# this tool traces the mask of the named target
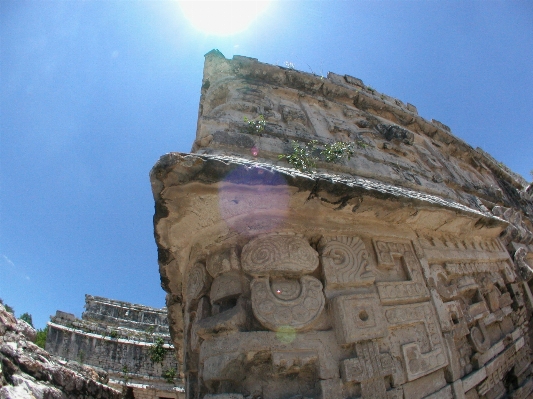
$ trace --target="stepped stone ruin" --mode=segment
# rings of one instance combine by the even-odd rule
[[[48,324],[48,332],[46,344],[46,350],[52,354],[64,359],[74,361],[105,370],[109,376],[108,385],[137,399],[184,399],[184,391],[178,362],[170,338],[166,310],[93,296],[85,295],[85,311],[80,319],[69,313],[58,311]],[[161,362],[152,362],[150,349],[158,339],[163,339],[164,357]],[[173,380],[162,375],[170,370],[170,374],[175,373]]]
[[[37,331],[23,320],[17,319],[5,309],[4,305],[0,302],[0,399],[113,399],[123,399],[121,392],[106,385],[109,378],[106,372],[71,361],[64,361],[53,356],[35,344]]]
[[[480,149],[475,149],[453,135],[445,124],[420,117],[414,106],[375,91],[356,78],[329,73],[326,78],[237,56],[227,59],[215,49],[206,55],[196,137],[191,154],[173,153],[162,156],[150,173],[155,205],[154,223],[162,284],[167,293],[167,308],[173,344],[183,352],[186,399],[406,398],[457,399],[529,398],[533,396],[531,315],[533,263],[533,187]],[[316,168],[303,172],[291,166],[286,158],[314,140]],[[355,154],[327,163],[322,150],[337,142],[354,143]]]

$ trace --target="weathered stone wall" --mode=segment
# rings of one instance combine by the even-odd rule
[[[86,309],[81,320],[68,313],[58,311],[48,324],[49,331],[47,338],[46,349],[57,356],[101,368],[109,373],[111,385],[120,390],[125,381],[133,390],[136,398],[178,398],[182,389],[180,382],[180,369],[168,331],[166,323],[166,310],[131,304],[86,295]],[[164,339],[166,352],[162,363],[153,363],[150,358],[150,348],[158,338]],[[176,385],[168,383],[161,375],[170,368],[176,371]]]
[[[281,399],[295,397],[322,398],[526,398],[532,396],[530,316],[533,304],[530,286],[533,274],[533,202],[525,181],[478,149],[474,149],[454,136],[443,123],[422,119],[413,106],[374,91],[354,77],[329,74],[328,79],[235,56],[231,61],[215,51],[207,53],[194,154],[165,154],[154,167],[150,175],[156,206],[154,221],[162,281],[166,292],[171,333],[174,343],[183,347],[187,398],[248,398]],[[352,158],[331,164],[320,158],[314,171],[300,172],[278,157],[292,153],[291,139],[302,145],[316,139],[318,148],[339,141],[361,144]],[[264,128],[252,126],[244,120],[265,120]]]
[[[165,308],[161,309],[151,308],[151,307],[123,302],[95,296],[86,295],[86,300],[85,311],[82,316],[83,320],[88,320],[104,324],[108,326],[119,326],[142,331],[146,331],[159,332],[168,334],[168,328],[167,313]]]

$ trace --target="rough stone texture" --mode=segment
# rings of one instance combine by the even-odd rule
[[[33,343],[36,333],[34,329],[22,320],[18,320],[0,304],[0,399],[39,399],[98,398],[121,399],[121,392],[105,385],[108,381],[108,375],[103,371],[73,362],[68,362],[54,357],[44,350]]]
[[[456,138],[444,123],[424,120],[413,106],[367,88],[360,79],[330,73],[327,78],[258,62],[251,58],[236,56],[230,61],[214,50],[206,55],[197,134],[192,154],[171,153],[162,157],[150,172],[155,204],[154,222],[162,285],[167,292],[167,306],[174,345],[183,348],[187,399],[227,398],[268,399],[307,398],[526,398],[532,395],[530,315],[533,305],[530,283],[533,275],[533,202],[525,181],[488,155]],[[366,143],[350,158],[334,163],[318,162],[314,173],[299,172],[277,157],[292,150],[291,139],[303,144],[316,139],[319,146],[338,141]],[[266,120],[264,129],[254,128],[243,119],[257,120],[261,114]]]
[[[109,373],[109,384],[117,389],[122,390],[125,385],[132,389],[136,399],[183,398],[183,387],[181,371],[170,340],[166,309],[158,309],[105,298],[85,295],[85,310],[81,320],[68,313],[58,311],[48,324],[48,331],[46,349],[51,353],[62,358],[100,368]],[[162,364],[152,362],[150,358],[150,348],[158,337],[165,341],[166,354]],[[163,372],[172,368],[176,371],[175,385],[168,383],[162,376]]]

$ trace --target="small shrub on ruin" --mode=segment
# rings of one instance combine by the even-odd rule
[[[266,122],[263,115],[258,115],[260,116],[256,119],[251,120],[246,117],[244,117],[244,122],[247,123],[248,127],[247,126],[248,130],[251,134],[259,134],[263,132],[265,130]]]
[[[292,147],[292,152],[289,154],[283,154],[278,156],[279,159],[284,159],[290,164],[297,169],[304,172],[311,172],[316,166],[316,161],[317,157],[313,154],[316,149],[316,144],[319,143],[315,140],[312,140],[304,146],[300,146],[300,144],[294,141],[291,142]]]
[[[174,384],[174,380],[177,372],[175,368],[169,368],[163,372],[162,377],[170,384]]]
[[[329,143],[325,145],[323,149],[317,148],[318,142],[317,140],[313,140],[303,146],[292,140],[292,152],[289,154],[282,154],[277,157],[281,160],[284,159],[295,168],[304,172],[312,172],[316,166],[316,163],[321,159],[329,163],[335,163],[345,158],[350,159],[355,153],[355,147],[364,148],[368,145],[362,140],[358,140],[354,143],[341,142]]]
[[[165,341],[161,338],[157,338],[154,344],[150,347],[149,351],[150,355],[150,359],[152,363],[163,363],[166,353],[167,350],[164,347]]]

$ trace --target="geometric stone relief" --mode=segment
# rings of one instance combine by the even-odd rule
[[[387,394],[387,388],[384,381],[384,377],[395,375],[399,367],[394,358],[388,353],[379,353],[378,344],[374,341],[365,341],[356,344],[355,348],[358,357],[341,361],[341,374],[343,381],[361,383],[361,393],[364,398],[387,398],[387,396],[393,396]]]
[[[379,302],[379,298],[374,294],[353,294],[335,297],[332,301],[332,308],[334,319],[334,324],[338,343],[341,345],[385,337],[387,333],[382,307]]]
[[[386,241],[381,239],[373,241],[374,246],[378,260],[378,267],[380,270],[381,279],[390,281],[378,281],[376,284],[381,302],[383,304],[400,304],[423,301],[429,299],[429,294],[422,276],[420,265],[414,254],[414,251],[410,242]],[[391,275],[392,280],[389,279]]]
[[[322,238],[319,243],[319,249],[326,289],[365,286],[373,284],[375,279],[374,267],[370,263],[369,256],[364,243],[360,238],[355,237],[337,236],[339,237]]]
[[[265,396],[274,399],[280,396],[274,392],[307,392],[304,396],[325,399],[344,399],[354,396],[364,398],[402,398],[413,393],[408,386],[421,378],[440,371],[441,381],[473,381],[471,376],[480,370],[490,371],[489,364],[509,352],[507,343],[522,339],[521,329],[515,329],[495,343],[491,342],[491,328],[502,329],[511,312],[514,298],[517,306],[522,291],[517,284],[509,284],[516,279],[508,259],[501,259],[499,247],[495,246],[479,260],[472,259],[472,253],[481,253],[480,247],[439,249],[443,255],[454,250],[453,263],[441,255],[430,266],[425,258],[420,262],[414,247],[409,240],[373,239],[377,268],[361,237],[353,236],[321,237],[315,251],[304,236],[287,233],[259,235],[243,246],[240,258],[238,249],[233,247],[208,255],[205,266],[198,261],[188,275],[187,296],[189,304],[202,296],[192,322],[189,346],[196,361],[188,363],[193,376],[207,386],[206,395],[246,395],[229,393],[227,386],[240,387],[237,392],[248,392],[246,372],[256,366],[258,375],[268,375],[276,381],[263,386]],[[475,383],[476,393],[485,392],[486,396],[506,392],[502,382],[511,368],[505,365]],[[428,397],[452,398],[452,391],[464,396],[461,384],[441,386]],[[251,311],[257,322],[270,331],[247,331],[251,325],[246,313]],[[289,384],[295,378],[301,378],[302,391]],[[314,389],[306,377],[314,374],[319,378]],[[330,324],[323,325],[327,301]],[[333,329],[324,332],[310,331],[329,325]],[[527,383],[520,392],[531,392]],[[422,266],[427,274],[428,283],[423,279]],[[467,251],[464,263],[460,251]],[[271,388],[279,383],[285,388]],[[241,340],[241,345],[229,344]],[[249,383],[257,388],[257,382]]]
[[[417,334],[410,337],[402,337],[403,340],[412,340],[401,345],[401,353],[406,368],[408,381],[416,379],[446,366],[448,362],[446,357],[442,338],[442,334],[430,303],[424,303],[384,307],[385,318],[389,324],[389,330],[400,329],[408,326],[422,323],[424,328],[415,330]],[[391,339],[391,345],[399,344]],[[425,348],[424,353],[421,345],[423,344]],[[391,332],[392,338],[396,336]]]
[[[445,267],[446,271],[450,276],[467,275],[478,273],[502,272],[505,278],[507,283],[515,282],[516,275],[509,263],[511,261],[500,261],[498,262],[479,262],[457,263],[445,263]]]

